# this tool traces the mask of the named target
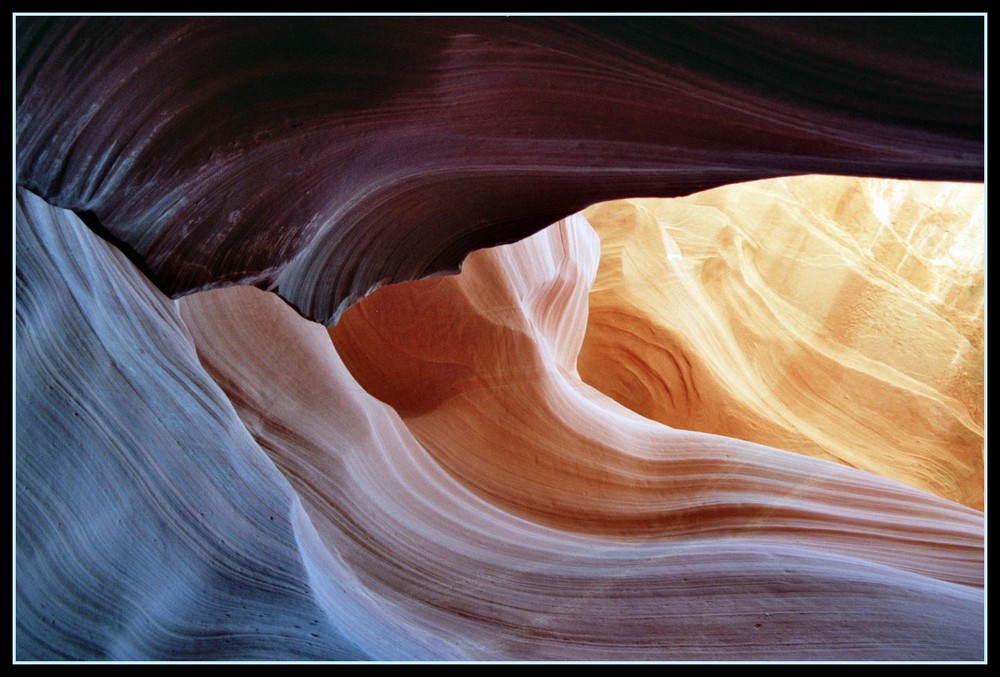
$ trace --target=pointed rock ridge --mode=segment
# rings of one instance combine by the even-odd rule
[[[172,296],[237,282],[273,289],[308,317],[330,323],[350,303],[381,284],[456,270],[468,251],[515,240],[595,202],[619,197],[684,195],[718,185],[780,175],[819,173],[978,181],[983,177],[983,17],[700,18],[428,18],[17,17],[17,182],[54,204],[81,212],[136,254],[159,287]]]
[[[333,333],[364,384],[397,373],[399,382],[378,392],[411,413],[402,416],[358,386],[322,327],[305,321],[275,297],[247,287],[214,290],[181,299],[181,312],[203,363],[227,394],[252,434],[296,489],[314,531],[300,540],[318,599],[330,599],[331,616],[358,615],[347,635],[369,654],[384,658],[548,659],[677,659],[865,657],[976,657],[982,653],[982,516],[978,512],[857,470],[726,438],[675,431],[632,414],[575,379],[568,356],[583,332],[582,307],[596,264],[597,239],[578,216],[513,246],[474,253],[460,276],[384,287],[347,312]],[[479,456],[461,468],[438,451],[442,430],[461,458]],[[419,379],[427,381],[431,408],[413,392]],[[526,438],[538,459],[527,459],[518,451]],[[627,469],[631,493],[614,482]],[[457,374],[455,388],[438,372]],[[358,369],[359,352],[373,357]]]
[[[305,320],[275,296],[242,286],[202,293],[171,303],[149,284],[121,254],[94,236],[74,216],[23,193],[18,228],[17,646],[19,658],[177,659],[181,658],[757,659],[977,660],[983,657],[982,518],[980,513],[856,470],[727,438],[675,431],[630,413],[574,378],[570,359],[584,330],[580,306],[595,270],[596,238],[578,217],[516,246],[476,255],[463,277],[429,281],[457,286],[486,324],[524,336],[509,345],[536,355],[508,390],[522,395],[545,384],[550,400],[544,433],[561,446],[570,427],[582,442],[560,485],[542,457],[546,509],[562,509],[574,473],[616,475],[623,455],[659,460],[628,480],[639,489],[618,506],[635,518],[622,534],[588,535],[586,520],[559,530],[525,518],[524,490],[502,485],[507,497],[467,490],[468,479],[446,471],[421,443],[412,421],[440,417],[459,396],[406,420],[359,387],[341,361],[325,329]],[[439,362],[459,348],[474,357],[472,373],[497,374],[491,343],[471,349],[451,339],[435,347]],[[494,475],[524,476],[523,460],[495,446]],[[497,437],[494,402],[481,400],[484,437]],[[422,306],[398,316],[420,336]],[[665,492],[648,491],[663,484],[662,468],[678,477]],[[589,498],[607,521],[607,500],[596,494]],[[479,346],[491,333],[459,334]],[[517,516],[502,508],[512,497],[521,501]],[[454,326],[483,326],[470,314]],[[386,351],[383,360],[414,359]]]
[[[578,532],[642,538],[683,539],[709,533],[716,537],[792,540],[803,546],[858,557],[861,548],[872,561],[966,584],[978,584],[982,573],[979,512],[841,465],[713,435],[671,429],[624,409],[580,380],[567,348],[577,346],[599,242],[584,218],[576,216],[521,242],[471,254],[461,275],[385,287],[349,310],[329,333],[349,370],[366,390],[397,409],[420,444],[452,475],[483,498],[530,520]],[[879,545],[869,552],[862,543],[866,533],[875,535]],[[429,384],[423,399],[418,384]]]
[[[584,212],[601,237],[601,265],[589,299],[590,315],[579,363],[582,379],[642,416],[679,428],[700,430],[827,458],[885,476],[979,509],[983,509],[984,279],[984,187],[980,185],[808,176],[732,185],[679,199],[621,201],[594,206]]]

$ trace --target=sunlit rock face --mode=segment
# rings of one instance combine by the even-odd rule
[[[605,199],[685,195],[735,182],[812,172],[965,181],[983,180],[983,23],[979,18],[851,19],[245,19],[17,17],[16,24],[16,243],[15,658],[19,659],[656,659],[982,659],[984,655],[983,513],[975,508],[980,480],[982,301],[975,288],[975,230],[956,230],[952,202],[883,185],[853,193],[815,179],[786,180],[771,203],[749,201],[753,212],[799,210],[798,231],[777,235],[768,218],[743,220],[718,192],[673,204],[682,210],[713,203],[719,214],[695,221],[636,217],[639,201],[586,213],[613,236],[598,235],[579,210]],[[688,357],[699,395],[734,413],[716,430],[713,415],[683,407],[671,380],[665,410],[620,382],[629,338],[604,330],[606,360],[595,359],[596,322],[610,305],[624,312],[618,326],[648,328],[649,342]],[[667,266],[644,250],[635,260],[688,285],[666,300],[659,276],[645,293],[613,268],[635,232],[668,251]],[[343,312],[377,285],[453,271],[465,260],[463,274],[386,287]],[[658,363],[646,351],[631,370],[649,388]],[[885,459],[888,450],[908,453],[909,477]],[[815,268],[830,277],[820,289],[800,284]],[[634,304],[647,293],[667,305]]]
[[[598,205],[584,212],[601,237],[601,264],[590,298],[590,314],[579,365],[582,378],[632,410],[671,426],[722,434],[831,459],[886,476],[980,509],[983,502],[983,186],[826,177],[797,177],[730,186],[675,200],[635,200]]]
[[[722,659],[975,659],[983,656],[982,513],[858,470],[733,439],[668,428],[631,412],[579,381],[573,363],[585,329],[587,289],[597,270],[598,241],[585,220],[577,216],[516,245],[473,254],[461,276],[384,288],[345,316],[333,335],[355,373],[348,372],[324,328],[303,319],[276,297],[248,287],[211,291],[171,303],[72,216],[25,194],[18,223],[18,657],[24,658]],[[453,388],[434,376],[449,364],[464,365]],[[426,384],[429,405],[412,395],[414,373]],[[403,414],[364,391],[354,376]]]
[[[982,567],[973,525],[980,513],[843,466],[723,437],[670,429],[624,409],[582,382],[576,372],[576,357],[586,322],[586,296],[597,265],[598,242],[585,220],[576,216],[518,244],[471,254],[461,275],[383,288],[348,311],[331,333],[338,351],[360,385],[396,409],[419,444],[455,479],[481,498],[528,520],[572,532],[599,534],[628,552],[647,545],[717,547],[722,543],[753,547],[778,545],[811,555],[826,553],[975,586]],[[648,639],[687,656],[676,644],[680,637],[654,639],[664,628],[654,623]],[[708,613],[714,602],[689,600],[691,613]],[[734,646],[718,647],[719,655],[738,655]],[[633,641],[644,642],[642,633],[634,630]]]
[[[318,327],[302,321],[275,299],[247,289],[190,296],[181,305],[203,363],[222,385],[256,438],[298,489],[317,529],[315,579],[339,592],[343,564],[326,562],[326,552],[337,553],[368,595],[393,602],[377,614],[385,629],[363,639],[396,656],[417,651],[478,658],[582,658],[825,655],[816,637],[793,627],[773,627],[766,643],[790,641],[794,648],[729,644],[708,637],[736,636],[755,644],[766,620],[750,618],[738,591],[737,613],[713,621],[722,591],[790,572],[789,557],[802,555],[821,594],[840,598],[837,568],[865,572],[873,563],[911,579],[953,581],[974,619],[982,569],[978,513],[843,467],[722,438],[669,430],[623,410],[576,379],[572,368],[584,326],[587,291],[596,266],[597,242],[586,223],[577,217],[516,245],[471,255],[462,275],[384,288],[347,313],[332,334],[355,377],[400,413],[376,402],[357,386]],[[770,615],[797,596],[762,592],[760,602]],[[871,649],[846,649],[849,634],[819,632],[850,655],[862,655]],[[745,552],[777,552],[774,570],[764,561],[746,566]],[[907,655],[896,643],[913,641],[897,636],[870,655]],[[850,627],[874,608],[867,602],[841,616]],[[402,633],[410,644],[391,648],[385,633]],[[693,572],[714,555],[730,564]],[[898,591],[878,590],[891,608]],[[677,628],[678,609],[692,620]],[[449,646],[435,646],[445,631]],[[694,648],[684,645],[703,631]]]

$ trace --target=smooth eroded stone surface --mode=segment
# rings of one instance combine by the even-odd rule
[[[17,182],[56,205],[74,209],[124,248],[172,296],[237,282],[276,290],[309,318],[332,322],[349,303],[379,285],[457,269],[468,251],[513,241],[597,201],[626,197],[684,195],[718,185],[773,176],[817,173],[981,181],[983,177],[983,17],[756,17],[510,18],[206,17],[17,17],[16,22]]]
[[[590,313],[579,365],[581,378],[635,412],[668,425],[746,439],[834,460],[898,480],[979,509],[983,507],[984,287],[984,190],[982,184],[950,184],[813,176],[779,179],[729,186],[680,199],[624,201],[593,206],[585,212],[601,238],[601,264],[589,299]]]
[[[247,432],[225,395],[202,369],[174,302],[164,297],[123,255],[93,234],[73,215],[20,190],[17,203],[16,424],[16,533],[15,658],[21,660],[364,659],[366,654],[342,635],[315,596],[293,524],[301,508],[297,496]]]
[[[982,437],[982,298],[954,262],[968,258],[962,239],[936,220],[942,206],[929,192],[921,209],[896,204],[896,193],[839,195],[836,188],[786,181],[787,195],[758,213],[764,230],[751,230],[734,207],[714,192],[679,209],[714,206],[708,230],[689,229],[671,217],[652,218],[654,247],[688,252],[687,265],[668,258],[670,274],[695,280],[671,299],[689,318],[678,319],[664,305],[633,306],[617,328],[643,325],[687,356],[699,395],[731,404],[733,416],[719,422],[690,408],[681,431],[675,412],[685,411],[677,386],[664,389],[673,414],[615,392],[623,362],[614,351],[633,341],[608,332],[607,376],[595,377],[587,306],[625,308],[648,293],[624,276],[608,287],[599,240],[579,210],[603,199],[682,196],[733,182],[814,172],[980,182],[984,175],[984,20],[982,17],[474,18],[16,17],[15,660],[705,659],[982,660],[984,658],[984,526],[975,446]],[[767,217],[852,213],[853,200],[874,204],[876,219],[838,226],[800,223],[800,231],[776,236]],[[349,305],[382,284],[456,270],[472,251],[550,228],[517,244],[473,253],[460,275],[383,288],[360,306]],[[611,227],[629,251],[629,213],[641,200],[609,213]],[[889,332],[880,320],[891,298],[906,309]],[[797,282],[817,269],[834,278],[807,293]],[[884,463],[886,453],[907,450],[908,477]],[[638,358],[632,369],[639,382],[664,365]],[[929,338],[933,360],[909,340],[918,326]],[[749,275],[752,293],[736,291],[733,275]],[[862,431],[874,405],[884,427]],[[581,380],[582,371],[628,407]],[[703,308],[684,295],[717,294]]]
[[[596,269],[599,244],[587,221],[577,215],[523,242],[472,254],[461,275],[382,288],[350,310],[330,333],[345,363],[362,386],[400,412],[420,443],[450,472],[477,493],[531,519],[572,530],[633,536],[680,537],[708,529],[718,536],[759,532],[760,536],[794,526],[797,542],[852,552],[856,537],[832,533],[826,521],[844,519],[856,529],[872,527],[886,535],[899,528],[900,551],[880,561],[905,567],[899,553],[917,544],[911,529],[883,510],[886,497],[909,503],[908,511],[928,503],[977,521],[980,513],[836,465],[716,436],[666,428],[622,408],[581,381],[574,365],[586,325],[587,294]],[[966,573],[944,572],[969,554],[970,541],[958,546],[943,569],[916,568],[922,572],[972,584],[981,566],[974,556]],[[871,480],[879,490],[859,489]]]
[[[673,431],[628,412],[574,378],[570,362],[582,336],[586,282],[593,274],[596,239],[579,217],[514,246],[474,254],[461,276],[384,288],[347,313],[333,334],[362,383],[382,382],[360,369],[354,341],[375,356],[367,367],[398,374],[399,403],[417,399],[412,374],[427,384],[432,407],[401,416],[357,386],[320,327],[304,321],[279,300],[252,289],[217,290],[182,299],[182,311],[206,367],[229,395],[248,428],[297,489],[317,531],[308,548],[317,589],[347,587],[339,572],[345,563],[353,573],[359,606],[378,609],[378,626],[355,625],[352,637],[371,654],[386,657],[622,659],[980,656],[981,513],[849,468],[725,438]],[[451,370],[466,365],[457,387],[434,379],[434,369]],[[442,438],[466,461],[466,474],[439,451]],[[390,385],[379,394],[394,402]]]
[[[18,228],[17,646],[20,658],[724,659],[978,659],[983,648],[982,514],[851,468],[722,437],[676,431],[629,412],[579,381],[572,366],[584,332],[586,292],[596,268],[597,240],[579,216],[518,245],[476,254],[463,276],[417,283],[421,298],[444,299],[457,334],[438,333],[430,360],[420,357],[440,317],[422,312],[432,304],[377,304],[410,287],[386,287],[344,320],[343,335],[376,344],[380,306],[408,326],[410,344],[381,352],[377,364],[466,362],[469,374],[457,392],[404,417],[363,390],[346,369],[324,328],[303,319],[276,297],[248,287],[211,291],[171,303],[72,216],[24,194]],[[434,444],[444,435],[473,457],[458,471]],[[504,429],[528,404],[546,409]],[[461,420],[477,421],[482,436],[469,435]],[[530,458],[510,441],[533,440]]]

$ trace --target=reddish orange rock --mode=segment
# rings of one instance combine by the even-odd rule
[[[451,475],[485,499],[526,518],[568,530],[629,537],[676,539],[706,536],[791,539],[808,546],[853,555],[864,549],[877,562],[900,567],[942,536],[935,510],[955,511],[951,529],[979,513],[849,468],[728,438],[669,428],[629,411],[584,383],[577,374],[575,358],[585,332],[587,295],[597,264],[599,242],[584,219],[575,217],[517,244],[473,253],[459,276],[382,288],[347,312],[330,334],[344,362],[361,385],[400,412],[414,437]],[[912,562],[919,573],[968,582],[979,579],[978,555],[971,554],[976,540],[971,521],[966,536],[948,541],[937,564]],[[864,533],[877,534],[892,548],[867,550]],[[425,398],[420,396],[422,382],[429,385]],[[618,368],[609,355],[608,369]]]
[[[675,427],[732,436],[837,461],[886,476],[980,509],[983,504],[983,186],[814,176],[771,180],[730,186],[679,199],[622,201],[594,206],[585,213],[601,237],[602,259],[590,298],[588,327],[579,362],[582,378],[637,413]]]

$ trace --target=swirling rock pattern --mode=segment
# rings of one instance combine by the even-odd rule
[[[403,634],[415,642],[447,639],[447,656],[475,658],[666,658],[883,656],[975,655],[981,599],[981,513],[845,467],[720,437],[673,431],[624,410],[574,378],[572,363],[584,331],[586,291],[596,265],[597,243],[587,224],[577,217],[516,245],[472,254],[461,276],[383,288],[345,314],[332,337],[356,379],[405,415],[377,403],[358,388],[317,326],[303,322],[278,301],[251,290],[225,290],[188,297],[181,304],[202,360],[237,405],[241,418],[301,494],[324,547],[350,562],[369,594],[400,606],[382,609],[382,623],[405,623]],[[958,595],[945,606],[959,611],[964,634],[914,640],[925,632],[894,614],[924,603],[885,583],[897,575],[932,597]],[[816,604],[838,607],[834,626],[804,631],[784,614]],[[858,640],[872,613],[878,615],[882,638]],[[379,655],[403,650],[382,635]],[[723,598],[735,611],[718,615]]]
[[[856,530],[862,513],[886,529],[899,518],[878,518],[881,489],[870,497],[838,495],[855,482],[844,468],[704,435],[665,428],[612,405],[579,380],[574,363],[585,325],[586,293],[596,265],[598,246],[588,225],[579,217],[521,243],[470,255],[462,275],[384,288],[348,311],[331,333],[340,355],[359,383],[401,413],[419,441],[444,467],[478,493],[532,519],[573,530],[675,538],[706,531],[721,536],[755,532],[765,540],[790,527],[796,542],[835,551],[839,547],[829,525],[834,505],[849,504],[858,511],[850,520]],[[883,563],[903,565],[898,551]],[[949,577],[944,571],[918,568],[923,573]],[[821,524],[809,525],[821,513]],[[960,574],[956,580],[975,582]]]
[[[16,659],[983,659],[983,512],[873,473],[709,432],[679,430],[636,413],[586,383],[589,289],[603,294],[600,243],[579,209],[606,198],[679,195],[736,181],[810,172],[963,180],[982,180],[983,22],[977,18],[818,20],[185,19],[17,18],[16,538]],[[977,299],[960,293],[962,281],[924,255],[896,273],[938,300],[935,336],[965,338],[973,356],[917,369],[907,355],[884,357],[888,398],[925,388],[930,413],[967,425],[951,455],[925,433],[916,484],[974,505],[976,471],[977,383],[948,371],[975,367]],[[461,275],[384,288],[345,313],[349,303],[383,283],[454,270],[474,248],[517,240],[555,221],[556,226],[513,245],[474,253]],[[802,432],[771,420],[775,444]],[[742,421],[769,419],[749,401]],[[732,240],[706,234],[706,251]],[[859,351],[871,341],[855,337],[843,344]],[[820,453],[845,458],[847,443]],[[670,313],[647,308],[637,322]]]
[[[979,509],[983,507],[983,186],[824,177],[796,177],[726,187],[675,200],[637,200],[599,205],[585,211],[601,237],[601,266],[590,297],[590,315],[579,363],[582,378],[632,410],[672,426],[727,435],[828,458],[896,479]]]
[[[382,284],[456,269],[469,250],[517,239],[595,202],[620,197],[682,195],[727,183],[781,175],[819,173],[981,181],[983,177],[983,22],[980,18],[670,19],[526,19],[104,18],[19,18],[17,22],[17,181],[53,203],[82,213],[130,251],[163,290],[174,296],[235,281],[275,290],[311,319],[333,321],[351,301]]]
[[[267,461],[223,394],[202,368],[176,308],[117,251],[96,237],[73,214],[49,206],[36,197],[19,191],[17,223],[16,482],[16,656],[20,659],[349,659],[367,656],[338,633],[312,592],[293,526],[300,502],[281,474]]]
[[[20,658],[91,657],[690,659],[749,658],[975,659],[982,654],[982,514],[851,468],[722,437],[669,429],[623,409],[578,380],[571,365],[582,336],[587,285],[595,273],[597,241],[579,216],[514,246],[476,253],[461,276],[385,288],[347,314],[334,333],[363,383],[386,363],[428,362],[432,372],[449,353],[469,362],[469,375],[455,394],[404,417],[363,390],[346,369],[324,329],[301,318],[277,298],[246,287],[188,296],[178,309],[73,217],[25,195],[19,227],[18,483],[18,641]],[[379,328],[399,322],[410,327],[410,342],[367,363],[355,356],[378,346]],[[447,342],[423,346],[424,331],[441,325],[422,311],[445,303],[457,330]],[[545,405],[537,417],[505,430],[496,412],[526,405]],[[456,469],[436,441],[450,438],[474,458]],[[540,419],[539,440],[526,456],[518,446]],[[596,517],[569,509],[592,504]],[[406,399],[406,370],[396,386]],[[46,393],[57,383],[62,399]]]

